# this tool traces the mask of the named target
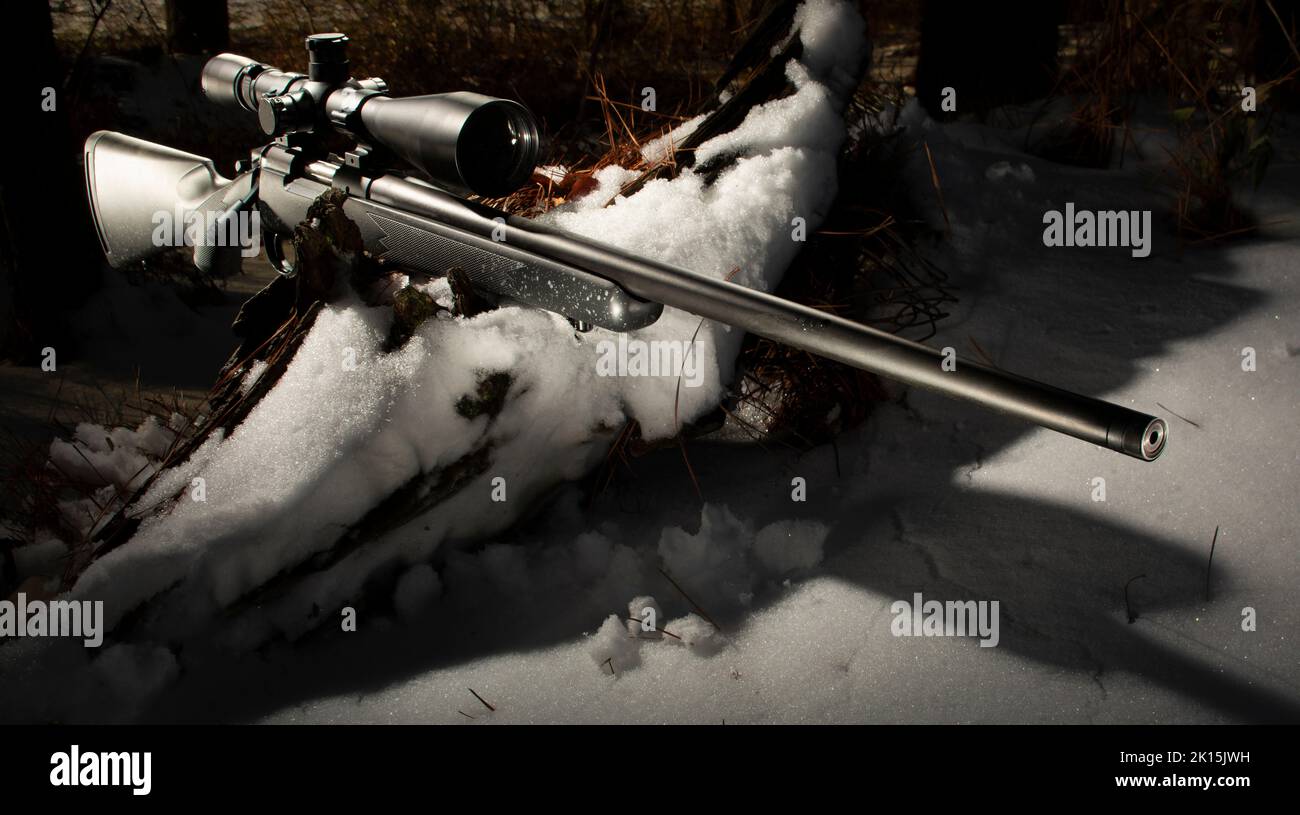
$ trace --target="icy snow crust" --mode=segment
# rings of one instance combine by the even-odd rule
[[[216,440],[157,484],[138,506],[158,505],[196,477],[204,478],[205,502],[182,498],[172,509],[146,519],[130,542],[99,560],[78,579],[74,597],[105,600],[109,624],[161,592],[184,583],[166,596],[161,631],[186,632],[283,571],[334,543],[347,528],[410,479],[452,463],[472,450],[490,445],[493,465],[444,504],[303,582],[299,590],[236,627],[235,643],[253,644],[278,631],[291,637],[315,624],[314,613],[337,613],[378,570],[426,561],[444,541],[475,539],[502,531],[554,484],[586,474],[605,451],[613,430],[636,418],[646,438],[663,438],[716,404],[732,372],[742,333],[671,308],[636,338],[687,341],[696,336],[703,387],[678,389],[676,377],[597,377],[597,343],[612,336],[600,329],[577,339],[565,319],[515,306],[469,318],[430,320],[400,351],[380,353],[392,313],[353,301],[325,308],[282,379],[228,439]],[[709,186],[690,170],[602,207],[628,178],[618,167],[605,170],[592,194],[545,217],[559,227],[659,260],[764,290],[773,287],[800,246],[790,236],[796,215],[817,227],[836,192],[836,155],[845,131],[840,113],[864,51],[863,24],[848,4],[815,0],[801,8],[796,23],[805,56],[787,68],[796,93],[753,110],[739,128],[701,146],[701,159],[726,153],[740,158]],[[462,417],[455,405],[487,373],[506,371],[514,379],[503,412],[494,420]],[[400,608],[417,609],[437,584],[425,574],[402,582]],[[508,501],[491,502],[492,478],[506,478]]]

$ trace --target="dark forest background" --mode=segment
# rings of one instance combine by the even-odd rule
[[[595,88],[617,103],[637,104],[642,86],[655,87],[661,117],[642,126],[664,125],[710,98],[719,74],[773,4],[773,0],[444,0],[436,3],[407,0],[16,0],[7,6],[9,31],[31,55],[19,77],[23,91],[7,119],[8,150],[0,196],[0,357],[20,365],[37,364],[41,349],[66,339],[68,314],[99,286],[102,259],[89,222],[80,167],[80,145],[94,129],[114,128],[215,158],[224,170],[259,142],[255,123],[211,110],[197,89],[198,72],[206,56],[229,49],[290,70],[305,69],[304,35],[338,29],[351,36],[354,73],[382,76],[400,96],[465,88],[524,100],[544,124],[551,161],[599,153],[607,130]],[[1260,84],[1266,109],[1295,107],[1299,58],[1295,37],[1300,0],[1193,0],[1181,4],[1141,0],[1059,0],[1005,5],[951,0],[859,2],[875,47],[869,81],[918,98],[935,117],[974,116],[995,121],[999,108],[1046,98],[1066,98],[1075,113],[1070,127],[1035,148],[1056,160],[1102,167],[1123,152],[1126,121],[1141,94],[1163,93],[1188,147],[1179,169],[1186,177],[1186,200],[1175,203],[1187,227],[1207,236],[1235,231],[1246,221],[1231,206],[1231,186],[1267,164],[1267,133],[1220,115],[1237,104],[1240,85]],[[940,90],[956,86],[961,101],[958,115],[940,109]],[[56,110],[41,109],[47,87],[56,89]]]

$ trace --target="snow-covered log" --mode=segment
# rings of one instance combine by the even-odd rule
[[[140,638],[181,638],[219,623],[229,642],[249,647],[274,636],[297,637],[363,596],[366,585],[434,557],[442,546],[489,537],[509,527],[559,484],[581,477],[602,460],[617,431],[634,419],[647,439],[672,437],[682,425],[715,408],[734,374],[742,333],[669,307],[656,323],[628,339],[689,344],[702,376],[685,388],[679,376],[607,376],[599,361],[619,337],[599,329],[580,334],[561,316],[513,305],[460,315],[448,280],[403,280],[405,297],[439,304],[394,335],[395,308],[348,286],[313,304],[309,331],[295,341],[292,357],[236,425],[207,436],[186,460],[161,472],[130,509],[139,526],[81,571],[70,592],[76,598],[105,600],[107,621]],[[727,128],[707,116],[689,122],[669,140],[686,138],[690,130],[711,134],[694,148],[694,163],[671,178],[637,179],[635,172],[611,165],[598,172],[592,192],[541,217],[548,223],[634,252],[763,290],[773,288],[801,246],[791,235],[798,218],[809,232],[819,225],[836,194],[836,158],[845,133],[842,111],[859,78],[865,52],[862,21],[848,3],[810,0],[799,7],[774,59],[783,82],[760,70],[769,92],[745,96],[745,110],[723,103]]]

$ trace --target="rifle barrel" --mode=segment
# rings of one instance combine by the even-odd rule
[[[502,227],[495,211],[466,203],[446,193],[390,175],[375,181],[367,195],[375,201],[427,213],[438,220],[486,236],[504,228],[504,240],[511,245],[569,264],[614,281],[636,297],[678,308],[865,371],[977,404],[1148,462],[1158,458],[1165,446],[1169,428],[1160,418],[970,361],[960,360],[952,371],[942,369],[943,354],[936,349],[760,291],[645,258],[527,219],[509,216]]]

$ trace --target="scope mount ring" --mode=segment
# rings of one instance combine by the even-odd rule
[[[250,80],[255,80],[257,76],[267,70],[267,66],[261,63],[250,62],[239,68],[232,83],[233,87],[237,90],[235,98],[240,107],[250,112],[257,113],[256,103],[251,106],[245,101],[243,92],[238,90],[243,88],[243,82],[246,78]]]

